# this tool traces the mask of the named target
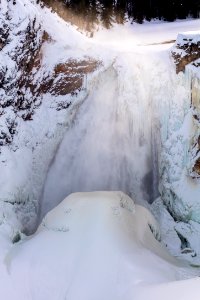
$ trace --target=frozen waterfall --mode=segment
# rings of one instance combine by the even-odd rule
[[[114,62],[105,70],[87,84],[88,96],[79,109],[74,120],[68,129],[49,170],[44,188],[41,207],[41,217],[68,195],[73,192],[78,192],[104,190],[120,190],[130,195],[138,203],[145,201],[152,202],[158,195],[159,171],[159,161],[161,138],[161,120],[163,125],[163,131],[165,135],[169,114],[169,101],[174,95],[172,75],[175,71],[170,61],[169,53],[164,51],[157,53],[142,51],[142,55],[135,52],[117,56]]]

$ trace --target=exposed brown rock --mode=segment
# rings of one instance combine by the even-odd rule
[[[185,39],[185,44],[182,45],[178,44],[176,46],[172,51],[172,55],[174,59],[176,66],[176,72],[178,73],[185,70],[185,66],[193,62],[199,58],[200,58],[200,41],[195,44],[196,43],[192,43],[190,39]],[[180,53],[179,49],[180,50],[185,50]],[[183,54],[184,52],[184,56]]]
[[[200,175],[200,158],[198,158],[193,168],[193,172],[194,172],[199,175]]]
[[[198,138],[198,145],[200,151],[200,135]]]
[[[52,40],[49,34],[45,31],[44,30],[42,38],[42,42],[46,42],[44,41],[48,42],[52,41]]]
[[[10,74],[8,69],[4,65],[0,66],[0,87],[4,92],[5,96],[0,99],[0,108],[1,106],[0,116],[4,114],[6,108],[11,107],[15,114],[14,119],[7,122],[5,130],[0,130],[0,146],[12,143],[13,137],[18,127],[13,125],[17,117],[21,118],[25,121],[31,121],[35,111],[41,103],[44,94],[49,93],[55,96],[71,94],[76,95],[83,87],[84,76],[89,73],[93,72],[99,65],[100,63],[88,57],[86,57],[81,60],[69,59],[66,62],[57,64],[52,70],[46,70],[42,62],[43,57],[42,50],[43,43],[51,43],[53,42],[49,34],[37,27],[34,19],[23,32],[19,33],[22,38],[20,45],[17,44],[10,55],[11,59],[17,64],[12,76],[6,74]],[[61,105],[58,103],[57,109],[59,110],[68,108],[71,102],[69,101]],[[4,42],[5,46],[9,38],[9,30],[5,26],[4,35]]]
[[[70,60],[63,64],[60,64],[55,67],[54,72],[54,80],[51,87],[50,88],[50,92],[54,95],[65,95],[70,93],[74,93],[77,90],[81,89],[83,85],[83,80],[85,75],[92,72],[96,69],[99,64],[97,61],[89,59],[87,60],[78,61],[70,59]]]

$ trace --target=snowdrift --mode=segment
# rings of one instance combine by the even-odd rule
[[[133,200],[121,192],[94,192],[92,193],[76,193],[69,196],[46,216],[34,236],[15,245],[6,256],[1,267],[4,272],[1,282],[0,292],[2,299],[39,300],[102,300],[121,299],[125,300],[132,299],[137,300],[154,299],[177,299],[177,295],[183,294],[188,295],[188,287],[191,294],[195,290],[192,300],[199,299],[197,295],[200,291],[199,278],[186,281],[176,281],[189,275],[189,269],[180,267],[180,263],[170,256],[156,238],[159,239],[159,230],[156,222],[150,212],[143,207],[134,204]],[[166,292],[168,296],[165,298]]]

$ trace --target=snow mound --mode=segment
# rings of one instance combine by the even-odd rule
[[[179,294],[184,286],[180,282],[174,283],[187,270],[180,267],[180,263],[170,256],[167,252],[155,238],[155,231],[158,231],[157,224],[150,212],[143,207],[134,204],[133,200],[121,192],[93,192],[91,193],[76,193],[69,196],[57,207],[47,214],[35,235],[28,239],[15,245],[7,255],[1,268],[4,272],[0,285],[0,291],[2,299],[39,300],[84,300],[139,299],[146,300],[148,294],[155,296],[156,291],[164,293],[169,286],[168,296],[174,300],[173,289]],[[199,283],[199,279],[194,279],[191,284],[194,288]],[[186,286],[190,285],[190,280]],[[193,300],[198,299],[193,296]]]

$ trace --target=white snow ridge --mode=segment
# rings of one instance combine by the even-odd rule
[[[128,22],[123,25],[115,25],[109,30],[100,28],[91,39],[79,32],[76,27],[64,21],[55,13],[35,0],[2,1],[0,3],[0,205],[0,300],[178,300],[200,300],[200,182],[200,106],[199,51],[200,45],[199,20],[178,21],[171,23],[154,21],[136,24]]]
[[[154,227],[154,232],[158,231],[157,223],[149,211],[142,206],[134,205],[133,200],[121,192],[94,192],[90,193],[76,193],[69,196],[46,216],[37,231],[31,238],[18,244],[7,254],[1,267],[1,291],[2,299],[19,299],[23,300],[34,299],[40,300],[47,299],[51,300],[64,299],[79,300],[141,299],[177,299],[178,293],[183,292],[182,299],[187,299],[191,294],[191,290],[196,290],[191,299],[195,300],[199,297],[196,293],[199,288],[200,279],[196,279],[185,281],[181,279],[184,273],[189,273],[189,269],[183,267],[182,264],[169,255],[163,246],[156,239],[152,231]]]

